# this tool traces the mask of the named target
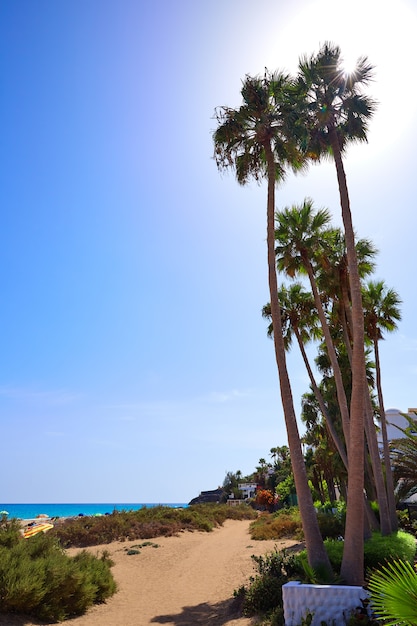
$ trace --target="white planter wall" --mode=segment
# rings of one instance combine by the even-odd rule
[[[334,626],[342,626],[356,607],[362,607],[361,599],[367,598],[367,593],[363,588],[358,586],[302,584],[298,582],[289,582],[282,586],[285,626],[300,626],[302,619],[309,613],[313,614],[312,626],[319,626],[322,620],[327,622],[328,626],[332,626],[334,621]]]

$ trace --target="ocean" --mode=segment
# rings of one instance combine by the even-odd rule
[[[173,508],[184,508],[189,505],[185,503],[58,503],[42,503],[22,504],[0,503],[0,514],[6,510],[8,514],[8,518],[33,519],[38,515],[46,515],[49,517],[74,517],[80,515],[88,515],[112,513],[115,510],[121,511],[138,510],[145,507],[153,507],[161,505]]]

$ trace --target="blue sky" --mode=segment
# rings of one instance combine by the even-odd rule
[[[287,444],[273,352],[260,311],[268,299],[266,264],[266,194],[264,186],[239,187],[232,176],[218,174],[212,156],[213,113],[217,105],[239,106],[241,81],[246,74],[263,73],[264,68],[295,71],[299,55],[314,53],[326,39],[339,43],[346,58],[367,54],[377,71],[370,92],[380,103],[369,133],[369,144],[349,149],[346,164],[354,224],[359,236],[371,238],[380,251],[375,276],[397,290],[403,301],[401,326],[381,346],[386,409],[417,406],[417,351],[415,267],[415,147],[417,131],[417,90],[414,74],[417,11],[414,1],[354,0],[348,6],[336,0],[330,13],[324,0],[229,0],[193,1],[86,0],[79,2],[44,0],[6,0],[0,4],[0,47],[2,136],[0,158],[1,205],[0,421],[2,444],[1,502],[186,502],[203,490],[218,487],[228,470],[250,473],[273,446]],[[336,225],[341,223],[334,165],[326,163],[297,178],[290,176],[277,192],[277,209],[312,198],[318,207],[330,208]],[[309,382],[295,348],[288,358],[296,411]]]

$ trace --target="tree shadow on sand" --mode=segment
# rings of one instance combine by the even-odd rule
[[[17,615],[0,613],[0,626],[27,626],[28,624],[40,626],[47,626],[50,622],[39,621],[29,616],[21,615]]]
[[[183,608],[181,613],[156,616],[152,618],[151,623],[164,624],[175,624],[175,626],[190,626],[201,625],[220,626],[227,625],[230,621],[238,619],[242,617],[241,606],[241,600],[237,598],[225,600],[214,604],[207,603],[203,603],[193,606],[187,606]]]

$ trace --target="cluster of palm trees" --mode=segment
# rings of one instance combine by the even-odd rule
[[[288,287],[282,285],[278,293],[284,337],[288,349],[295,335],[310,379],[312,393],[304,398],[304,411],[308,427],[309,443],[313,444],[315,433],[327,450],[335,448],[346,471],[348,467],[346,435],[349,425],[349,399],[351,391],[352,349],[348,271],[343,233],[338,229],[329,228],[330,215],[326,210],[315,211],[310,199],[301,206],[286,209],[276,214],[276,252],[278,269],[290,278],[308,276],[311,290],[306,290],[301,282],[295,282]],[[383,281],[369,281],[362,286],[362,295],[365,336],[365,345],[372,346],[375,365],[377,400],[371,397],[374,380],[371,365],[367,357],[366,375],[368,383],[364,411],[368,414],[365,425],[367,456],[372,459],[371,471],[365,466],[366,487],[370,498],[376,493],[381,513],[381,530],[384,535],[398,529],[391,466],[388,462],[383,472],[373,420],[374,414],[381,422],[381,431],[384,444],[384,457],[389,460],[389,447],[386,428],[378,344],[385,332],[394,330],[400,317],[398,294],[392,289],[388,289]],[[361,239],[356,242],[358,269],[362,281],[368,277],[374,266],[373,261],[376,252],[371,242]],[[304,345],[312,339],[319,339],[319,355],[315,363],[324,377],[319,386],[316,381]],[[263,316],[270,318],[270,304],[263,308]],[[364,518],[369,527],[375,527],[375,519]],[[317,421],[319,413],[324,416],[324,423]],[[267,331],[272,335],[272,323]]]
[[[370,521],[366,514],[365,472],[371,472],[381,512],[381,529],[387,534],[394,528],[393,489],[386,479],[379,455],[368,377],[363,301],[379,289],[383,294],[386,286],[375,283],[364,291],[363,278],[372,266],[373,249],[369,242],[355,240],[348,190],[343,161],[346,149],[351,142],[366,141],[368,124],[375,109],[375,102],[364,92],[374,70],[365,57],[360,58],[353,73],[345,74],[340,48],[326,42],[315,55],[300,58],[297,76],[266,70],[264,76],[245,76],[241,91],[243,102],[239,108],[221,107],[216,110],[217,128],[214,133],[214,156],[219,170],[233,168],[240,185],[252,179],[267,181],[267,250],[270,303],[266,312],[271,320],[281,396],[295,483],[310,566],[331,569],[320,533],[309,486],[286,361],[286,350],[293,334],[297,339],[310,375],[311,385],[328,430],[346,469],[347,481],[347,514],[341,575],[348,584],[363,584],[363,541]],[[275,189],[290,169],[296,172],[329,156],[335,163],[344,230],[331,229],[327,210],[315,210],[311,200],[306,200],[301,207],[293,207],[275,213]],[[306,340],[319,337],[333,380],[341,429],[335,422],[321,390],[315,381],[303,347]],[[300,282],[278,288],[277,268],[291,278],[307,277],[311,291],[307,293]],[[378,343],[381,327],[376,324],[372,339],[379,367]],[[379,397],[380,374],[376,374],[382,431],[384,427],[382,392]],[[366,332],[371,338],[372,316],[370,306]],[[288,304],[294,298],[299,302],[295,309]],[[342,370],[340,363],[343,357],[349,365]],[[305,323],[304,314],[310,315],[310,324]],[[366,467],[370,457],[371,468]]]

